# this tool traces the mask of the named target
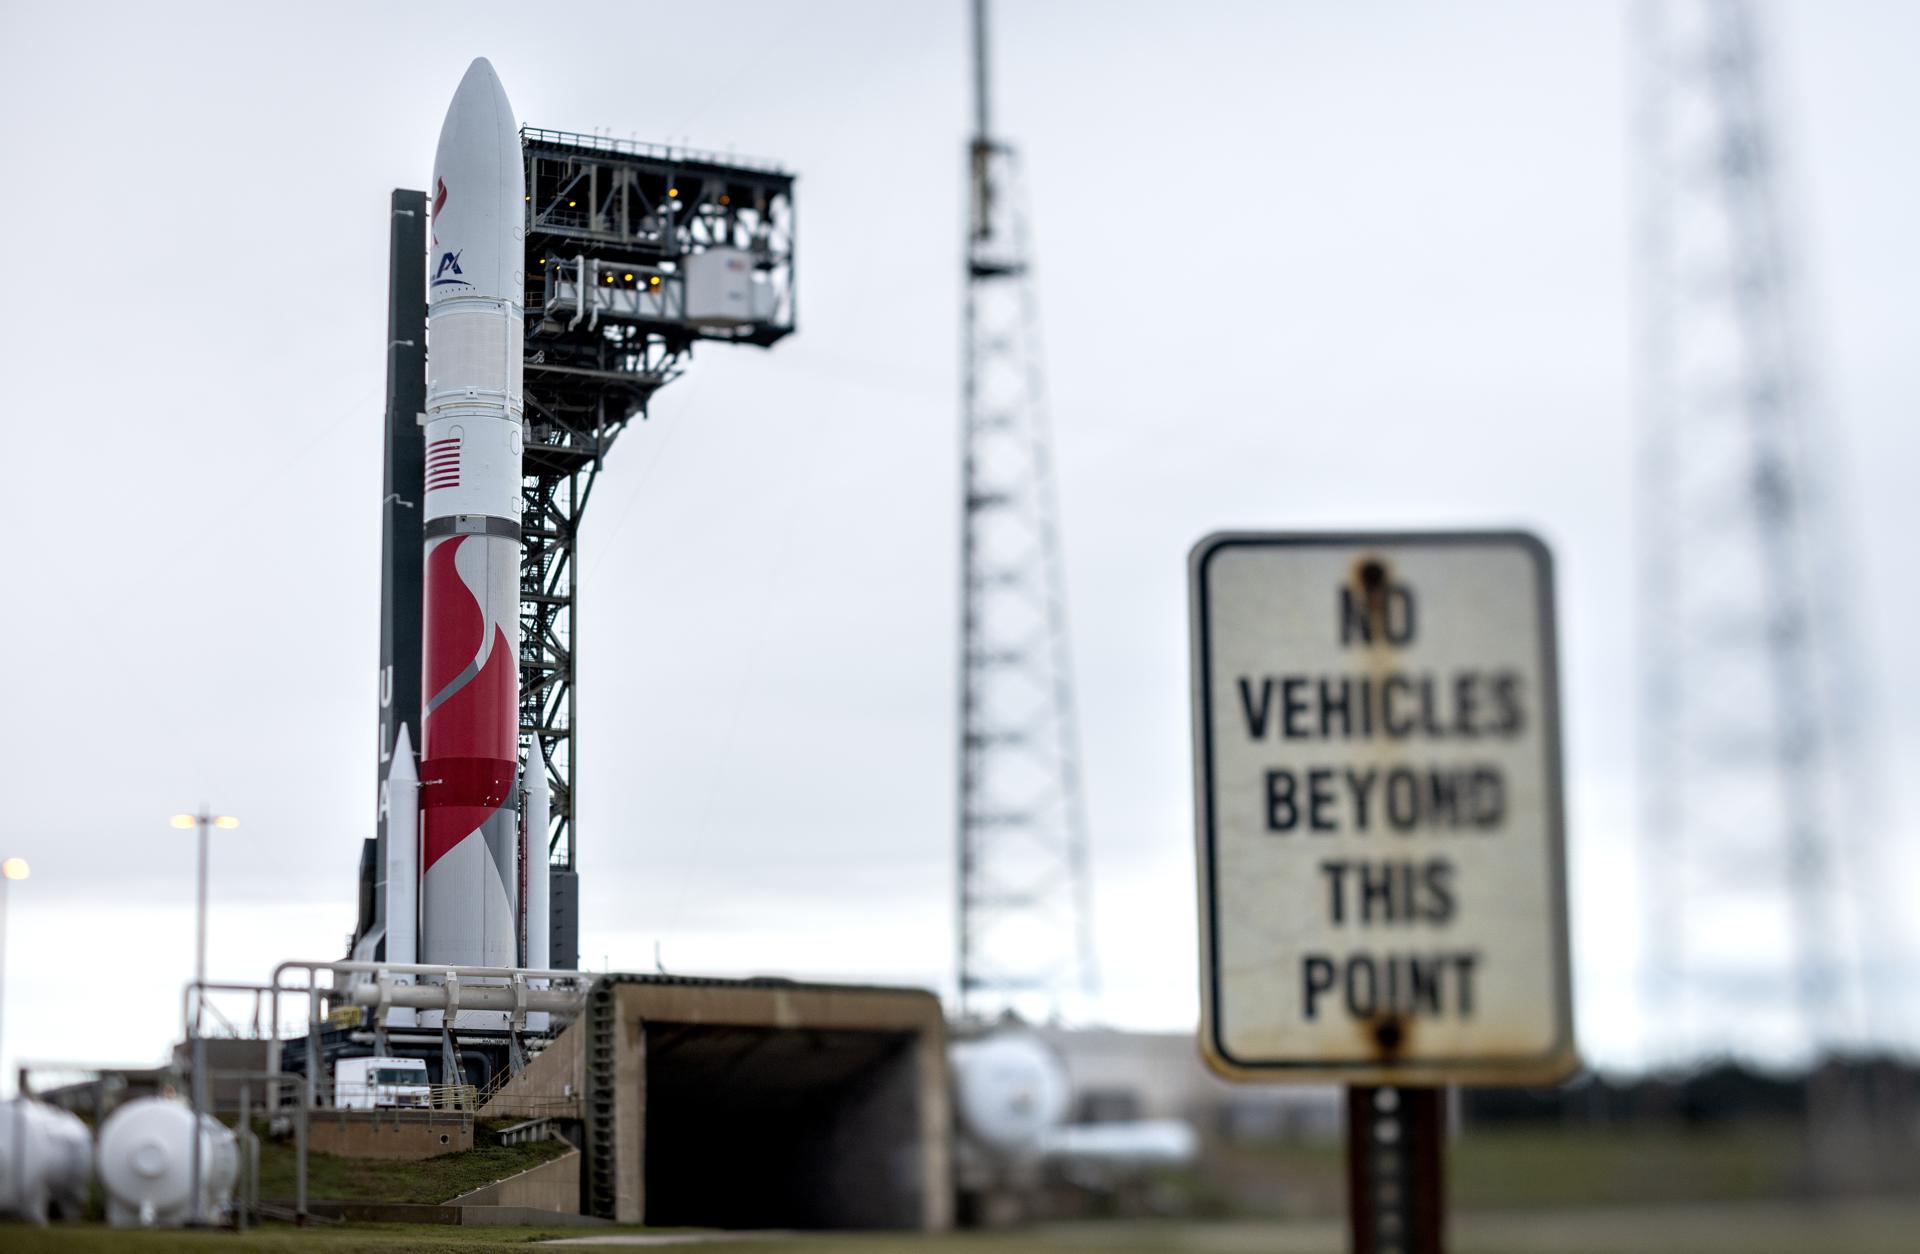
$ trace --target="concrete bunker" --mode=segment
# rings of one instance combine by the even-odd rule
[[[736,981],[613,974],[594,983],[580,1019],[488,1104],[485,1114],[573,1121],[583,1153],[581,1210],[626,1224],[725,1228],[944,1230],[951,1226],[953,1198],[945,1027],[939,1001],[927,991],[751,979]]]

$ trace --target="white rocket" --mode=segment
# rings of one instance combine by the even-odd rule
[[[511,106],[490,63],[480,58],[469,67],[450,105],[439,139],[429,203],[429,345],[425,440],[421,804],[420,962],[450,965],[517,967],[521,843],[517,786],[519,607],[522,503],[524,180],[521,149]],[[501,1015],[463,1011],[461,1023],[491,1027]]]

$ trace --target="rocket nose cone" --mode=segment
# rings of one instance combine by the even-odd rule
[[[477,297],[520,303],[524,258],[517,226],[524,212],[525,181],[521,146],[512,107],[491,64],[484,58],[473,60],[449,105],[436,148],[430,196],[430,303]]]
[[[417,783],[418,776],[414,760],[414,753],[408,726],[402,722],[394,739],[389,770],[389,780],[397,782]]]
[[[455,92],[448,114],[449,122],[461,115],[491,116],[493,124],[510,130],[514,129],[512,108],[498,75],[489,61],[482,56],[471,63]]]

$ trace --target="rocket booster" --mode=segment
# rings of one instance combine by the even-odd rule
[[[524,174],[513,110],[490,63],[480,58],[469,67],[450,105],[439,139],[429,200],[428,312],[429,346],[425,442],[421,786],[420,961],[433,964],[516,967],[520,839],[517,782],[519,607],[522,503]]]
[[[385,883],[387,893],[385,959],[392,964],[406,965],[418,962],[417,941],[419,830],[419,784],[412,743],[406,724],[401,723],[395,739],[388,775],[383,784],[381,803],[388,835]],[[417,1020],[412,1008],[394,1007],[389,1010],[388,1026],[413,1026]],[[399,976],[399,983],[413,983],[412,976]]]

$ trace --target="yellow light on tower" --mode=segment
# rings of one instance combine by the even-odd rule
[[[195,826],[196,821],[195,816],[188,814],[177,814],[171,818],[170,825],[177,829],[189,829]]]
[[[679,195],[679,189],[676,187],[669,187],[667,190],[667,194],[669,198],[677,198]]]
[[[238,819],[233,816],[216,816],[212,821],[215,827],[228,830],[237,829],[240,824]]]
[[[17,857],[10,857],[0,863],[0,877],[12,881],[29,879],[30,869],[25,859]]]

